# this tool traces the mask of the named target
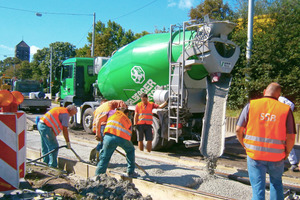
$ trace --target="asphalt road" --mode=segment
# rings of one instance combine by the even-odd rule
[[[242,172],[247,172],[246,155],[244,150],[241,146],[235,136],[231,134],[226,137],[224,154],[218,159],[218,164],[221,165],[238,169]],[[197,161],[204,162],[204,157],[200,153],[198,147],[190,148],[185,148],[183,144],[176,144],[167,150],[163,150],[158,153],[178,158],[183,157],[186,159],[191,159]],[[75,138],[81,140],[89,141],[91,144],[96,145],[97,143],[94,138],[94,135],[90,135],[85,133],[83,129],[73,130],[69,129],[70,136]],[[41,117],[44,113],[40,112],[38,111],[26,111],[27,120],[30,121],[30,127],[34,123],[37,116]],[[296,177],[300,178],[300,172],[293,172],[287,169],[291,166],[287,160],[285,163],[286,170],[284,175],[291,177]],[[294,146],[299,159],[300,155],[300,146]],[[58,104],[52,104],[51,108],[58,106]]]

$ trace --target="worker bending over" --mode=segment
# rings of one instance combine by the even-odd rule
[[[132,136],[131,127],[131,122],[128,116],[129,110],[125,108],[118,108],[118,110],[113,110],[108,113],[116,112],[108,118],[106,126],[104,132],[103,143],[103,147],[100,153],[100,161],[98,162],[95,174],[97,175],[105,173],[106,171],[111,157],[116,148],[119,146],[126,152],[126,159],[128,164],[127,173],[128,177],[134,177],[138,175],[134,172],[135,166],[135,149],[131,141],[131,134]]]
[[[99,142],[96,148],[98,152],[102,149],[103,133],[104,130],[107,122],[108,117],[111,117],[107,115],[109,111],[114,110],[117,108],[121,108],[122,107],[127,108],[127,106],[124,101],[120,100],[113,100],[109,101],[105,100],[103,100],[102,99],[101,104],[94,112],[93,129],[93,131],[96,135],[96,140],[99,141]]]
[[[134,125],[136,125],[137,133],[138,146],[141,151],[145,150],[144,149],[143,140],[145,135],[146,142],[147,140],[147,144],[146,148],[148,152],[151,152],[152,148],[153,132],[152,134],[153,115],[152,110],[155,109],[160,108],[164,108],[168,103],[167,101],[160,105],[148,101],[148,97],[147,94],[143,93],[142,95],[141,93],[141,102],[136,105],[134,120]]]
[[[247,154],[247,165],[250,181],[252,188],[252,200],[261,199],[265,199],[265,195],[266,173],[269,172],[270,182],[270,199],[283,200],[284,198],[283,192],[282,175],[284,171],[284,161],[288,156],[294,145],[295,139],[295,125],[292,111],[289,106],[278,101],[281,91],[281,86],[277,83],[271,83],[264,91],[264,97],[256,100],[251,100],[250,103],[245,106],[238,120],[236,128],[236,132],[238,140],[245,149]]]
[[[56,107],[47,112],[44,116],[40,118],[37,128],[41,136],[42,155],[44,155],[58,147],[58,143],[56,137],[62,131],[68,148],[70,149],[71,147],[69,139],[68,129],[69,117],[73,116],[77,113],[77,109],[75,105],[70,105],[65,108],[66,107]],[[49,165],[48,166],[52,167],[57,168],[57,160],[58,150],[57,150],[43,158],[43,162],[47,163]]]

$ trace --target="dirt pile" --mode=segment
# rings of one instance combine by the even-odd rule
[[[52,192],[56,194],[58,194],[68,199],[75,199],[78,192],[74,186],[76,183],[76,181],[68,177],[68,175],[62,171],[57,169],[50,168],[46,166],[37,166],[29,164],[27,164],[27,168],[25,178],[26,181],[30,184],[31,188],[26,188],[35,190],[38,189],[42,191],[48,192]]]
[[[82,197],[82,199],[90,200],[95,199],[103,199],[126,200],[133,199],[144,200],[152,200],[151,196],[148,196],[144,198],[142,195],[135,186],[134,184],[129,182],[130,181],[116,180],[116,179],[105,174],[103,174],[96,177],[90,179],[78,181],[80,182],[75,186],[78,191]]]
[[[105,174],[101,174],[101,175],[85,180],[81,180],[76,186],[76,187],[79,192],[83,197],[82,199],[87,199],[85,200],[94,199],[121,199],[125,200],[130,199],[148,200],[152,200],[153,199],[149,196],[148,196],[144,198],[140,192],[138,190],[133,183],[131,183],[128,181],[118,180]]]
[[[27,164],[27,168],[26,173],[25,180],[29,183],[30,187],[25,189],[29,189],[34,193],[35,191],[44,192],[52,196],[55,194],[60,196],[64,199],[84,199],[88,200],[93,199],[103,199],[126,200],[132,199],[145,200],[152,200],[151,196],[143,197],[134,184],[128,181],[118,180],[105,174],[101,175],[88,179],[83,179],[73,174],[67,174],[61,170],[50,168],[46,166],[39,166],[31,164]],[[34,195],[38,197],[38,194]]]

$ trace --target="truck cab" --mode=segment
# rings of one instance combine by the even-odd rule
[[[93,87],[93,84],[96,82],[99,68],[95,68],[94,62],[94,58],[72,58],[68,59],[63,62],[63,66],[61,72],[60,100],[61,99],[60,105],[63,107],[73,104],[77,106],[77,115],[70,119],[69,127],[74,128],[81,125],[83,126],[87,133],[91,133],[91,129],[93,117],[93,110],[98,107],[100,103],[97,97],[97,87]],[[101,59],[101,67],[109,58],[105,59]],[[96,57],[95,62],[98,61]]]
[[[97,77],[93,70],[93,64],[94,58],[71,58],[63,62],[63,66],[61,72],[60,98],[69,102],[74,103],[78,105],[85,101],[93,100],[93,89],[92,84],[96,81]]]

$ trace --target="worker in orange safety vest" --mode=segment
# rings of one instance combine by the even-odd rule
[[[40,119],[37,126],[39,132],[41,136],[41,143],[42,155],[44,155],[58,147],[58,143],[56,138],[60,133],[62,131],[68,148],[70,149],[71,147],[69,138],[68,129],[69,117],[73,116],[77,113],[77,109],[75,105],[70,105],[65,108],[66,107],[57,107],[53,108],[49,111],[42,117]],[[57,150],[43,158],[43,162],[47,163],[50,167],[52,167],[56,168],[57,166],[57,160],[58,150]]]
[[[148,152],[151,152],[152,148],[153,132],[152,134],[153,115],[152,110],[155,109],[160,108],[164,108],[168,103],[168,101],[167,101],[160,105],[148,101],[148,97],[147,94],[143,93],[142,95],[141,93],[141,102],[136,105],[135,113],[134,118],[134,125],[136,126],[137,134],[138,146],[141,151],[145,150],[144,149],[143,141],[145,135],[145,138],[147,142],[146,148]]]
[[[100,153],[100,160],[97,165],[96,171],[96,175],[102,174],[106,172],[107,167],[111,157],[116,148],[119,146],[126,152],[126,159],[128,163],[127,175],[131,177],[136,176],[136,173],[134,172],[135,166],[135,149],[131,141],[131,134],[132,136],[131,127],[131,121],[128,117],[129,110],[125,108],[118,108],[118,110],[113,110],[109,111],[109,114],[113,114],[108,118],[104,133],[103,143],[103,147]]]
[[[110,112],[108,111],[114,110],[117,108],[127,108],[127,106],[124,101],[120,100],[113,100],[109,101],[105,100],[103,100],[102,99],[101,104],[94,112],[93,127],[93,131],[95,134],[95,139],[99,142],[96,148],[97,151],[99,152],[101,149],[102,148],[103,132],[105,128],[109,115],[106,115]]]
[[[292,111],[289,106],[278,101],[281,91],[281,86],[277,83],[271,83],[264,91],[264,97],[256,100],[251,100],[250,103],[245,106],[241,113],[237,123],[236,130],[237,138],[246,151],[247,157],[247,166],[253,195],[251,199],[265,199],[265,186],[266,172],[268,172],[270,177],[270,199],[284,199],[283,193],[282,176],[284,169],[284,161],[288,156],[293,147],[295,140],[295,124]]]

